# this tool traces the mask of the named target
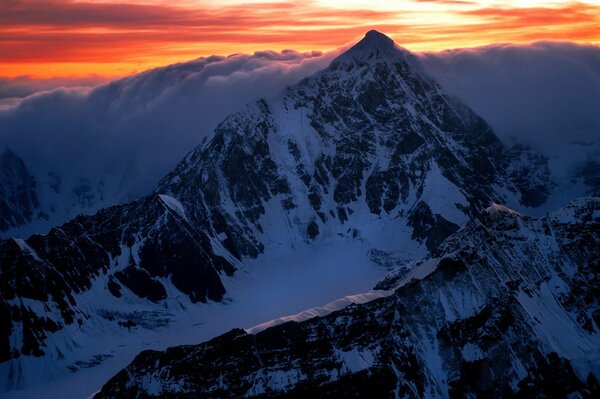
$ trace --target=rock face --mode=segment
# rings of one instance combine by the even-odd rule
[[[0,359],[4,361],[23,355],[42,356],[45,338],[65,325],[85,323],[90,315],[78,307],[74,295],[90,289],[95,279],[101,274],[114,274],[107,286],[106,295],[117,295],[122,286],[140,297],[158,301],[163,298],[165,289],[156,278],[169,276],[174,286],[195,301],[220,300],[225,291],[219,277],[221,273],[233,274],[234,267],[223,258],[214,254],[208,237],[203,231],[194,227],[186,219],[171,208],[172,204],[159,195],[154,195],[129,205],[105,209],[92,217],[81,216],[52,231],[46,236],[36,235],[27,240],[9,239],[0,243],[1,282],[0,289],[2,326]],[[40,303],[44,311],[34,311],[36,303]]]
[[[591,160],[586,162],[580,167],[576,170],[575,175],[575,179],[583,180],[584,183],[590,188],[590,192],[596,195],[600,195],[600,162]]]
[[[484,121],[463,105],[445,95],[413,65],[410,54],[399,48],[388,38],[376,32],[371,32],[354,47],[333,61],[327,69],[302,81],[274,100],[262,101],[227,119],[217,128],[214,139],[206,146],[193,151],[161,184],[157,191],[174,196],[194,209],[209,214],[217,231],[228,235],[227,248],[237,254],[254,256],[262,251],[260,218],[265,212],[265,202],[275,197],[294,226],[306,235],[308,225],[344,224],[361,230],[352,214],[402,215],[416,207],[435,207],[433,214],[452,215],[454,223],[465,221],[470,209],[480,209],[493,201],[531,206],[543,203],[548,187],[548,172],[544,159],[525,150],[505,148]],[[443,194],[442,205],[435,202]]]
[[[373,31],[355,46],[334,60],[328,68],[300,82],[272,100],[260,100],[222,122],[209,142],[191,152],[161,183],[154,194],[132,203],[103,210],[92,216],[80,216],[44,235],[35,235],[26,240],[11,239],[0,242],[0,361],[10,361],[23,355],[44,356],[47,339],[66,326],[82,325],[100,316],[104,296],[121,297],[125,291],[156,304],[157,309],[163,299],[183,294],[193,302],[220,301],[225,292],[222,276],[231,275],[245,260],[258,257],[273,243],[292,246],[297,242],[323,242],[332,237],[381,241],[380,226],[387,225],[392,236],[406,230],[413,241],[409,244],[425,252],[433,250],[470,217],[494,201],[515,206],[535,206],[544,201],[550,183],[545,159],[525,149],[504,147],[484,121],[465,106],[445,94],[415,66],[411,54],[395,45],[389,38]],[[97,302],[81,307],[76,297],[93,289],[97,292]]]
[[[39,210],[39,203],[36,190],[36,183],[23,161],[12,151],[7,146],[0,154],[0,232],[5,231],[12,227],[16,227],[31,221],[33,217],[38,216]]]
[[[430,255],[423,259],[405,276],[393,273],[379,285],[384,288],[396,287],[392,295],[300,323],[290,322],[252,335],[238,329],[200,345],[175,347],[162,352],[145,351],[107,383],[94,398],[209,398],[390,397],[597,397],[600,392],[598,377],[600,373],[600,263],[600,197],[579,200],[559,211],[538,219],[530,218],[498,205],[489,208],[448,239]]]

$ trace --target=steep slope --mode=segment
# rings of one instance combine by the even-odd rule
[[[543,202],[549,186],[549,178],[544,159],[523,149],[505,149],[484,121],[456,100],[446,96],[412,64],[411,54],[397,47],[388,37],[373,31],[354,47],[333,61],[329,67],[286,91],[281,97],[249,106],[245,112],[231,116],[218,127],[214,138],[208,145],[193,152],[169,175],[161,183],[157,191],[167,193],[203,212],[213,215],[217,212],[224,217],[212,216],[212,222],[218,233],[228,233],[227,248],[234,253],[253,255],[261,251],[261,244],[248,241],[249,234],[258,241],[263,229],[259,220],[265,211],[264,202],[279,196],[283,213],[299,238],[314,238],[324,226],[335,226],[339,233],[355,229],[359,235],[372,220],[381,225],[381,219],[403,217],[412,212],[439,214],[444,220],[457,225],[465,221],[470,208],[476,210],[494,201],[534,207]],[[231,237],[244,237],[245,245],[234,244]],[[234,207],[242,213],[231,218]]]
[[[3,232],[0,227],[0,237],[27,237],[34,233],[43,233],[81,213],[91,214],[104,207],[131,201],[151,192],[159,181],[193,147],[211,135],[218,122],[257,97],[270,97],[330,63],[333,54],[260,51],[252,55],[213,56],[153,70],[115,81],[86,93],[64,89],[38,94],[25,100],[19,109],[0,113],[0,148],[4,142],[22,159],[35,178],[41,208],[48,218],[34,218],[33,222]],[[536,214],[540,215],[586,193],[594,180],[584,177],[572,184],[571,180],[599,162],[600,90],[600,50],[597,46],[545,42],[522,46],[502,45],[445,51],[438,53],[416,54],[424,69],[448,92],[454,94],[488,122],[503,142],[531,145],[548,157],[552,177],[557,183],[549,198]]]
[[[261,398],[330,397],[596,397],[600,392],[600,300],[598,296],[600,280],[600,197],[579,200],[559,211],[542,218],[529,218],[496,204],[447,240],[431,255],[424,259],[405,277],[391,276],[382,283],[382,287],[398,286],[393,295],[364,304],[351,306],[327,316],[299,323],[291,322],[253,334],[238,329],[200,345],[171,348],[164,352],[146,351],[108,382],[94,398],[217,398],[238,397]]]
[[[80,325],[93,316],[79,308],[73,296],[91,288],[94,280],[101,275],[110,274],[106,286],[106,295],[121,296],[121,290],[126,287],[139,297],[158,302],[166,297],[165,287],[154,278],[168,276],[175,287],[193,301],[220,300],[225,291],[220,279],[220,273],[233,274],[234,267],[223,258],[214,254],[209,237],[189,224],[184,215],[173,209],[172,199],[156,195],[123,207],[108,208],[91,217],[79,217],[44,236],[36,235],[27,240],[11,239],[0,242],[1,282],[3,329],[0,359],[6,361],[21,354],[39,356],[44,354],[43,348],[46,337],[66,325],[75,323]]]
[[[600,164],[600,113],[595,111],[600,108],[600,55],[600,47],[581,45],[574,43],[555,43],[543,41],[526,45],[510,44],[494,44],[478,48],[448,50],[436,53],[420,53],[417,57],[426,71],[448,92],[457,96],[491,125],[496,135],[505,143],[519,143],[529,145],[549,158],[549,169],[556,184],[538,215],[563,206],[575,197],[586,196],[598,190],[598,168],[593,166]],[[547,91],[550,86],[553,93]]]
[[[334,55],[316,53],[303,53],[288,50],[280,52],[266,51],[228,56],[211,56],[154,69],[113,81],[88,91],[82,88],[62,88],[34,95],[23,100],[18,108],[0,110],[0,149],[6,144],[22,159],[36,180],[37,194],[41,209],[47,217],[39,218],[5,229],[0,225],[0,238],[15,236],[25,238],[35,233],[46,233],[53,227],[62,224],[80,214],[92,214],[105,207],[130,202],[152,192],[161,178],[173,168],[191,149],[212,135],[214,128],[228,115],[243,108],[245,104],[261,96],[274,96],[289,85],[325,67]]]
[[[385,269],[375,269],[373,263],[389,264],[413,260],[431,251],[479,210],[495,201],[523,207],[537,205],[544,201],[549,185],[546,160],[524,149],[504,147],[481,117],[445,94],[413,64],[412,56],[383,35],[372,30],[362,41],[333,61],[329,67],[270,100],[261,100],[219,124],[211,141],[191,152],[160,184],[155,193],[136,202],[103,210],[93,216],[80,216],[44,236],[35,235],[26,240],[9,239],[0,243],[1,310],[0,359],[7,362],[8,388],[25,386],[32,371],[47,364],[32,366],[22,357],[44,357],[51,364],[66,365],[72,354],[92,350],[86,335],[92,330],[107,332],[96,341],[104,343],[139,326],[152,331],[158,324],[168,330],[170,322],[156,322],[153,315],[203,311],[194,303],[224,300],[228,277],[238,268],[251,275],[277,262],[276,272],[284,269],[297,257],[307,264],[324,266],[311,277],[317,290],[305,292],[301,299],[318,298],[331,289],[317,281],[335,281],[335,286],[366,290]],[[334,261],[350,253],[370,273],[366,279],[357,266]],[[286,295],[280,280],[266,285],[265,291]],[[271,318],[282,309],[270,305],[264,314]],[[320,257],[322,252],[329,253],[326,263]],[[142,322],[136,308],[145,311]],[[277,297],[277,304],[289,302]]]
[[[4,231],[9,229],[29,222],[35,217],[40,217],[39,204],[36,189],[36,182],[24,163],[25,162],[6,146],[0,154],[0,231]]]

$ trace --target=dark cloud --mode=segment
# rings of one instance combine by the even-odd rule
[[[67,197],[82,182],[101,191],[102,200],[87,211],[138,197],[151,191],[160,179],[189,151],[207,137],[224,117],[259,97],[273,96],[289,85],[326,66],[333,54],[303,53],[288,50],[281,52],[264,51],[251,55],[215,56],[153,70],[102,85],[94,89],[62,88],[47,92],[40,92],[23,99],[17,107],[0,112],[0,144],[6,144],[22,157],[38,179],[42,188],[50,184],[59,175],[67,206],[72,199]],[[32,87],[19,87],[19,83],[28,83],[26,78],[5,86],[4,92],[8,94],[22,94]]]
[[[90,76],[72,77],[40,78],[36,78],[28,76],[23,76],[12,78],[0,78],[0,100],[11,98],[21,98],[26,97],[37,92],[56,89],[61,87],[70,88],[76,87],[83,88],[91,88],[110,80],[109,77],[97,75],[88,75]]]
[[[496,45],[473,49],[467,49],[421,54],[420,58],[426,70],[449,92],[459,97],[487,120],[503,140],[510,143],[518,142],[531,146],[551,156],[556,174],[568,174],[577,163],[600,152],[600,47],[592,45],[583,45],[568,43],[540,42],[529,45]]]
[[[63,88],[26,97],[19,106],[0,113],[0,144],[5,143],[24,159],[43,184],[49,173],[61,177],[66,193],[82,180],[94,187],[102,187],[102,200],[96,207],[127,200],[147,193],[189,151],[212,133],[214,128],[225,116],[257,98],[274,96],[285,87],[326,66],[336,53],[303,53],[287,50],[282,52],[264,51],[251,55],[215,56],[150,71],[102,85],[94,89]],[[596,46],[587,46],[564,43],[538,43],[528,46],[501,45],[418,55],[424,68],[450,93],[460,98],[486,119],[505,142],[527,144],[552,157],[555,170],[563,168],[565,174],[587,157],[598,157],[600,137],[600,49]],[[26,93],[32,80],[23,78],[14,82],[2,82],[0,89],[6,96]]]

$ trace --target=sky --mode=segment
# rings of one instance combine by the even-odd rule
[[[2,91],[9,95],[34,90],[23,77],[15,84],[0,81],[0,150],[6,145],[22,158],[36,178],[38,188],[50,187],[49,196],[55,209],[66,206],[62,220],[49,220],[45,227],[62,222],[78,212],[91,212],[100,207],[128,201],[151,192],[159,180],[167,173],[193,148],[212,135],[213,129],[227,116],[259,98],[273,98],[286,87],[326,67],[345,48],[339,48],[330,52],[265,51],[225,57],[208,57],[153,70],[110,82],[92,89],[64,88],[41,91],[2,107]],[[557,165],[562,177],[569,175],[592,154],[600,155],[600,46],[560,42],[539,42],[528,45],[494,45],[458,50],[415,53],[425,72],[437,81],[445,91],[458,97],[490,123],[497,135],[509,146],[516,143],[528,145],[550,157],[552,166]],[[81,184],[99,188],[98,199],[89,209],[70,208],[69,193],[77,193]],[[56,199],[52,195],[57,175],[60,179],[62,190]],[[65,80],[55,79],[56,83],[64,84]]]
[[[155,67],[215,54],[252,53],[259,50],[327,51],[356,40],[370,29],[378,29],[391,37],[399,44],[413,51],[440,50],[450,48],[471,47],[495,43],[528,43],[540,40],[553,40],[586,43],[600,43],[600,0],[561,1],[467,0],[311,0],[305,1],[261,0],[1,0],[0,5],[0,79],[55,79],[69,77],[87,84],[86,79],[95,82],[102,76],[111,77],[128,75]]]
[[[63,221],[80,211],[88,212],[145,195],[189,151],[210,136],[220,120],[258,98],[275,96],[287,86],[327,66],[331,60],[373,28],[387,34],[421,60],[424,68],[447,92],[461,99],[489,122],[503,142],[529,145],[551,158],[551,166],[568,176],[600,148],[600,3],[575,2],[427,0],[377,2],[365,0],[243,3],[239,1],[160,0],[89,0],[0,0],[0,150],[7,146],[23,159],[60,220],[50,218],[46,227]],[[79,193],[82,186],[97,188],[88,208],[71,207],[70,193]],[[58,178],[63,191],[52,194]],[[139,74],[134,73],[171,64]]]

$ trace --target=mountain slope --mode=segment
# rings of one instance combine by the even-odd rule
[[[146,351],[109,381],[94,398],[125,398],[326,397],[543,397],[596,397],[600,392],[600,299],[598,295],[600,280],[600,198],[586,198],[543,218],[529,218],[496,204],[452,236],[405,277],[391,276],[380,285],[387,288],[398,286],[393,295],[364,304],[351,306],[327,316],[299,323],[291,322],[253,334],[236,330],[200,345],[171,348],[164,352]]]
[[[422,75],[411,62],[411,55],[377,32],[371,32],[354,47],[333,61],[329,67],[286,91],[281,97],[249,106],[246,111],[231,116],[218,126],[210,143],[192,152],[161,183],[156,191],[172,195],[202,214],[208,214],[217,233],[227,233],[228,240],[224,243],[231,253],[254,256],[261,251],[260,237],[264,231],[260,221],[268,201],[277,197],[284,216],[295,231],[294,237],[309,239],[326,226],[343,233],[350,230],[360,233],[370,224],[428,209],[456,226],[465,221],[470,208],[476,210],[494,201],[529,206],[539,205],[548,193],[549,179],[544,158],[522,149],[505,149],[484,121],[454,99],[445,97],[437,86]]]
[[[107,83],[88,91],[82,88],[60,88],[25,98],[17,108],[0,111],[0,149],[6,144],[22,159],[36,180],[36,190],[41,209],[46,216],[6,229],[0,226],[0,238],[15,236],[25,238],[34,233],[47,233],[50,229],[80,214],[92,214],[105,207],[129,202],[151,193],[161,178],[167,173],[193,148],[211,135],[217,124],[224,118],[260,96],[273,96],[291,84],[327,65],[333,55],[317,53],[303,53],[288,50],[281,52],[266,51],[228,56],[210,56],[150,70]]]
[[[161,177],[168,173],[191,148],[212,135],[215,126],[227,115],[258,97],[270,97],[329,63],[334,54],[300,54],[289,50],[279,53],[264,51],[252,55],[214,56],[157,69],[115,81],[86,93],[76,90],[61,89],[27,98],[18,109],[0,113],[0,143],[6,143],[22,159],[36,180],[37,195],[42,210],[47,217],[1,232],[0,237],[16,236],[25,238],[34,233],[43,233],[81,213],[90,214],[104,207],[131,201],[151,192]],[[597,163],[600,116],[596,110],[600,107],[600,50],[597,46],[544,42],[524,46],[500,45],[416,55],[425,71],[432,75],[445,91],[454,94],[488,122],[503,142],[530,145],[550,158],[549,166],[554,180],[559,183],[551,192],[550,198],[535,214],[542,215],[589,191],[586,182],[593,183],[593,178],[576,178]]]
[[[470,217],[494,201],[516,206],[534,206],[543,202],[550,185],[545,159],[525,149],[504,147],[484,121],[456,100],[447,96],[413,64],[411,55],[374,30],[355,46],[334,60],[328,68],[300,82],[272,100],[261,100],[221,122],[210,141],[190,153],[160,184],[153,195],[131,203],[103,210],[92,216],[80,216],[44,236],[35,235],[26,240],[9,239],[0,243],[0,303],[2,318],[0,360],[7,362],[8,388],[26,385],[33,368],[24,357],[35,356],[66,367],[73,354],[93,350],[83,331],[108,331],[99,341],[109,343],[117,334],[141,334],[136,328],[170,327],[168,322],[154,320],[156,312],[172,314],[202,312],[195,302],[223,301],[230,275],[235,288],[236,269],[256,274],[278,260],[276,271],[283,270],[295,258],[307,259],[305,263],[322,265],[316,254],[327,253],[330,257],[313,280],[334,281],[337,288],[361,282],[360,290],[370,289],[371,280],[384,270],[365,260],[363,268],[371,273],[367,279],[357,266],[328,260],[353,255],[355,264],[368,257],[387,264],[386,257],[411,261],[433,250]],[[315,292],[305,291],[303,298],[318,298],[332,288],[317,283]],[[273,281],[265,291],[286,295],[280,288],[282,281]],[[146,311],[140,322],[139,312],[118,310],[137,308]]]
[[[37,196],[35,180],[22,160],[13,151],[6,147],[0,155],[0,231],[4,231],[17,226],[30,222],[34,217],[38,217],[39,209],[39,201]]]

